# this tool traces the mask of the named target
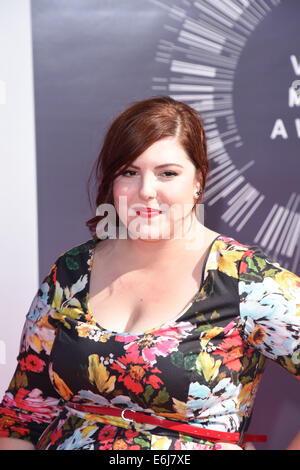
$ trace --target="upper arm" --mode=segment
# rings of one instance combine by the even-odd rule
[[[300,278],[295,274],[282,267],[278,263],[271,261],[265,253],[258,247],[253,247],[245,252],[240,262],[239,271],[239,286],[240,314],[243,327],[244,340],[251,346],[256,348],[265,356],[277,362],[294,375],[300,376],[300,352],[299,348],[300,328]]]
[[[52,305],[55,294],[55,283],[57,264],[55,263],[42,283],[34,297],[26,317],[22,332],[16,370],[0,405],[0,436],[27,440],[35,444],[46,427],[60,411],[59,403],[60,397],[54,388],[49,376],[50,354],[56,333],[56,329],[51,322]]]

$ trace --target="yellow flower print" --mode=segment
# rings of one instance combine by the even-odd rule
[[[284,293],[285,298],[289,300],[293,299],[296,297],[297,299],[297,292],[299,292],[299,277],[289,271],[285,269],[281,268],[281,271],[275,275],[274,279],[279,285]],[[274,266],[278,266],[279,267],[278,263],[273,263]],[[300,308],[300,304],[298,304],[299,309]]]
[[[208,382],[212,380],[218,375],[220,366],[221,366],[222,361],[220,360],[214,361],[213,356],[212,358],[209,354],[205,352],[201,352],[198,356],[196,362],[196,367],[199,374],[204,376],[205,380]]]
[[[262,374],[258,374],[254,380],[247,383],[242,387],[241,392],[238,398],[238,408],[242,408],[242,409],[244,413],[244,407],[249,403],[249,399],[250,395],[255,396],[257,390],[263,374],[261,373]],[[253,401],[252,406],[253,408],[254,402],[254,401]]]
[[[89,366],[88,370],[89,374],[89,379],[91,383],[96,385],[100,393],[108,393],[114,390],[115,386],[116,376],[109,377],[109,373],[106,368],[104,364],[99,362],[99,357],[96,353],[89,356]]]
[[[171,446],[172,441],[170,438],[153,435],[152,438],[151,445],[151,449],[156,450],[166,450],[170,449],[170,444]]]
[[[230,252],[228,251],[227,251],[225,256],[220,256],[218,265],[218,269],[222,272],[234,278],[238,278],[238,270],[237,266],[238,266],[237,262],[240,261],[241,257],[242,257],[242,253],[236,250]]]
[[[187,403],[185,402],[183,402],[173,397],[172,396],[173,406],[174,409],[178,415],[182,416],[182,419],[184,419],[186,415],[187,405]]]
[[[178,420],[183,420],[186,418],[186,414],[187,404],[173,397],[172,398],[173,404],[173,408],[175,412],[163,412],[158,409],[157,411],[156,409],[156,415],[162,417],[168,418],[169,416],[171,419]]]
[[[55,291],[53,299],[51,306],[51,308],[56,309],[54,310],[59,310],[61,306],[63,294],[63,289],[62,289],[58,280],[56,280]]]
[[[92,324],[89,324],[85,322],[78,322],[76,328],[79,337],[88,338],[97,342],[102,342],[104,343],[108,341],[111,335],[108,333],[104,332],[96,326]]]
[[[125,429],[129,429],[130,427],[129,423],[124,421],[123,418],[115,416],[102,415],[98,415],[95,413],[85,413],[84,415],[84,419],[89,421],[93,421],[99,423],[108,424],[114,426],[121,427]]]
[[[219,327],[215,327],[211,329],[204,333],[203,337],[200,338],[200,343],[204,350],[207,345],[207,344],[210,340],[216,336],[224,330],[224,328]]]
[[[45,350],[47,354],[50,354],[55,336],[55,332],[52,326],[48,322],[48,314],[39,319],[36,323],[36,328],[33,329],[33,334],[29,338],[29,342],[32,349],[38,353],[39,353],[43,350]]]
[[[79,324],[76,328],[79,337],[88,338],[90,335],[91,326],[89,324],[83,323],[79,323]]]
[[[87,437],[91,431],[98,429],[96,425],[90,425],[85,428],[81,430],[81,434],[83,439]]]
[[[54,296],[51,306],[51,308],[56,311],[52,314],[53,318],[60,320],[66,328],[70,329],[70,325],[66,320],[66,318],[78,319],[82,314],[83,309],[79,299],[75,297],[77,293],[84,289],[87,281],[87,275],[80,277],[78,281],[72,285],[70,289],[67,285],[64,289],[60,286],[59,280],[56,280],[56,284]],[[63,303],[62,301],[63,297],[65,299]]]
[[[212,248],[208,262],[206,268],[208,270],[218,270],[234,278],[238,278],[238,265],[237,261],[241,261],[240,260],[244,252],[238,249],[238,247],[234,247],[235,249],[228,250],[228,243],[218,239]]]
[[[30,336],[30,341],[32,349],[38,353],[40,353],[42,349],[42,341],[40,339],[38,334],[36,333],[32,336]]]
[[[58,392],[62,397],[64,400],[68,401],[74,395],[73,393],[66,384],[59,376],[54,370],[53,372],[52,364],[50,364],[50,374],[54,382],[54,385]]]

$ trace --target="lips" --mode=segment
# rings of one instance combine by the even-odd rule
[[[145,208],[141,208],[139,209],[135,209],[138,216],[147,217],[148,217],[161,214],[163,212],[157,209]]]

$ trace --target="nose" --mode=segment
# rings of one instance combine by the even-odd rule
[[[139,195],[141,199],[145,199],[146,200],[150,198],[155,198],[157,192],[155,183],[151,177],[151,175],[149,175],[141,179],[141,181],[139,189]]]

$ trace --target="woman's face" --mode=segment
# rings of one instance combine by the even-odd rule
[[[179,239],[191,222],[192,211],[197,200],[196,191],[201,188],[200,180],[197,176],[196,168],[177,138],[171,137],[158,140],[144,152],[119,176],[113,182],[113,192],[115,207],[121,221],[127,229],[130,238],[144,238],[148,239],[171,238],[176,232]],[[161,210],[161,212],[149,213],[146,207]],[[137,210],[144,207],[144,212]]]

